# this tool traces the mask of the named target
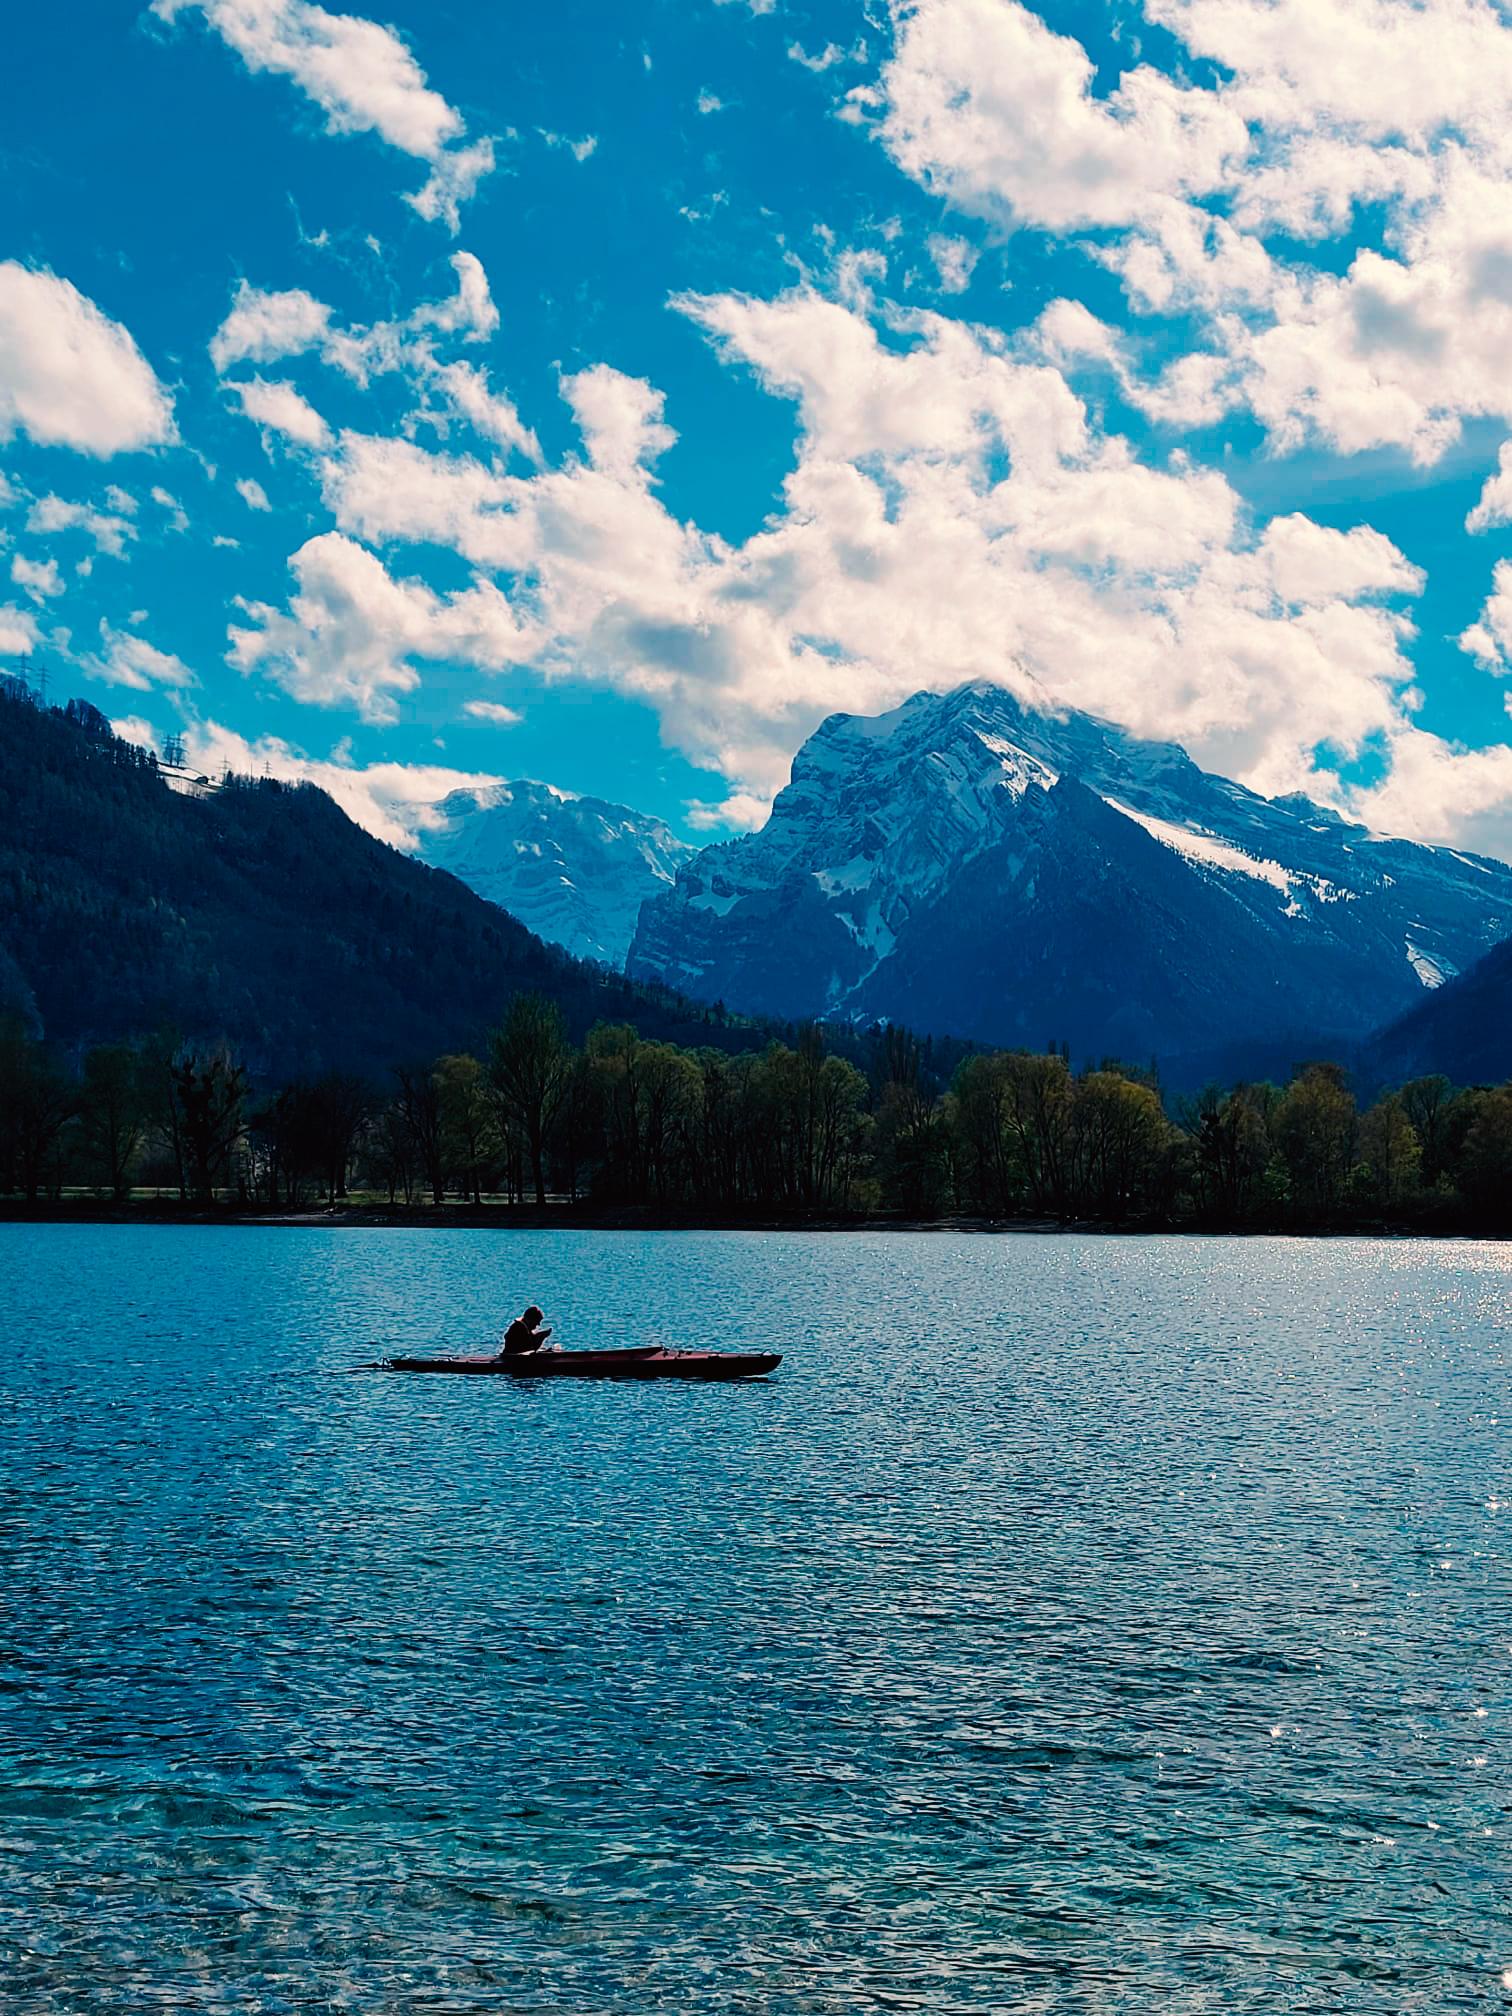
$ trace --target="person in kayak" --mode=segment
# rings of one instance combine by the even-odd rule
[[[550,1328],[538,1328],[544,1312],[538,1307],[531,1304],[506,1330],[499,1356],[523,1355],[538,1350],[552,1333]]]

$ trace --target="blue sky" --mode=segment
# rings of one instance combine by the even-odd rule
[[[86,1],[12,23],[0,140],[0,646],[146,739],[182,727],[201,763],[315,775],[378,832],[403,841],[455,784],[524,775],[653,811],[690,837],[758,822],[799,743],[823,717],[982,677],[1110,716],[1270,793],[1304,788],[1387,829],[1512,855],[1512,448],[1512,183],[1512,16],[1461,0],[1172,0],[1030,9],[1001,0],[789,7],[780,0],[562,0],[550,9],[453,2],[344,15],[297,0]]]

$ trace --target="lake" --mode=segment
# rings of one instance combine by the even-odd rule
[[[1508,1721],[1512,1656],[1507,1354],[1512,1247],[1459,1243],[921,1234],[666,1234],[0,1225],[0,2006],[41,2010],[644,2012],[1442,2010],[1512,2006]],[[529,1299],[569,1348],[632,1341],[785,1351],[771,1381],[742,1386],[434,1380],[344,1369],[392,1352],[484,1349]]]

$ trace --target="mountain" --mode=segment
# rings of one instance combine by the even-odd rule
[[[503,907],[544,940],[561,945],[571,953],[622,970],[643,901],[670,889],[677,872],[697,851],[658,820],[600,799],[573,796],[540,783],[521,781],[474,792],[455,791],[438,806],[444,823],[422,836],[421,858],[457,876],[483,897]]]
[[[317,787],[235,777],[216,790],[186,795],[171,788],[146,754],[114,737],[102,715],[83,702],[52,710],[0,693],[0,1008],[19,1007],[32,1031],[68,1049],[130,1038],[169,1023],[193,1039],[231,1038],[259,1079],[273,1082],[330,1068],[370,1072],[478,1044],[517,991],[545,992],[560,1004],[576,1041],[595,1020],[634,1022],[648,1036],[720,1046],[751,1038],[695,1007],[569,958],[456,879],[374,840]]]
[[[1176,1076],[1285,1067],[1296,1054],[1343,1046],[1397,1015],[1480,956],[1512,928],[1512,869],[1499,862],[1378,836],[1298,796],[1270,801],[1199,768],[1175,745],[1144,742],[1086,714],[1033,709],[998,687],[974,684],[944,696],[921,694],[883,717],[832,716],[804,746],[762,832],[710,846],[679,871],[673,889],[644,906],[626,969],[701,997],[780,1016],[878,1017],[998,1045],[1068,1042],[1078,1055],[1183,1060]]]
[[[1359,1056],[1359,1076],[1371,1085],[1396,1085],[1418,1076],[1441,1073],[1457,1085],[1502,1084],[1512,1077],[1512,943],[1512,939],[1493,948],[1478,963],[1418,1004],[1365,1045]]]

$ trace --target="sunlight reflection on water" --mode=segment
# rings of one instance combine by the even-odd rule
[[[1512,1252],[1467,1244],[1054,1237],[526,1234],[0,1227],[0,1262],[13,1285],[1,1371],[0,2002],[20,2008],[699,2011],[1410,2009],[1480,2008],[1512,1984],[1504,1746],[1509,1664],[1503,1406]],[[482,1349],[529,1296],[570,1346],[638,1340],[784,1350],[777,1377],[754,1387],[520,1385],[336,1374],[385,1350]]]

